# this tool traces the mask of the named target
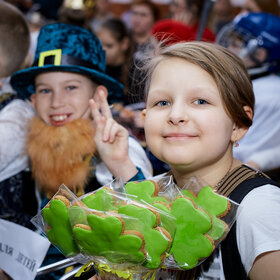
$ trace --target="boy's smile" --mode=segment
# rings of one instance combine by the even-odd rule
[[[149,147],[155,156],[172,166],[195,166],[198,164],[208,164],[217,160],[224,155],[226,151],[232,149],[230,145],[234,123],[226,113],[217,87],[214,81],[210,75],[199,67],[195,65],[178,58],[165,59],[157,65],[153,74],[147,99],[146,117],[144,126],[146,135],[146,140]]]
[[[47,72],[38,75],[35,79],[35,83],[36,93],[30,97],[38,115],[46,124],[54,126],[62,126],[76,119],[90,117],[89,103],[89,99],[93,97],[95,89],[94,83],[88,78],[82,75],[68,72]]]

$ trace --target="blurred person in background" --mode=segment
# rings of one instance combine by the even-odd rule
[[[216,0],[213,6],[213,9],[211,14],[210,23],[211,28],[215,34],[217,34],[223,26],[227,24],[232,21],[235,16],[239,13],[240,9],[239,7],[236,7],[232,5],[230,0]]]
[[[190,30],[189,40],[192,41],[196,39],[197,34],[199,27],[201,17],[204,7],[205,0],[173,0],[170,4],[170,16],[173,20],[182,22],[188,26]],[[209,22],[207,22],[203,32],[202,37],[204,41],[215,42],[215,35],[213,31],[208,27]]]
[[[114,16],[112,12],[111,14],[110,7],[110,1],[108,0],[95,0],[94,2],[93,11],[92,9],[93,12],[91,16],[90,25],[92,31],[95,32],[98,30],[102,23],[108,19],[113,18]]]
[[[280,78],[279,74],[280,68],[280,18],[272,14],[260,12],[254,13],[243,13],[238,15],[219,38],[218,43],[228,48],[242,59],[247,69],[252,81],[255,98],[255,114],[253,120],[253,124],[244,138],[239,141],[239,146],[234,149],[234,156],[251,166],[266,172],[275,180],[280,181],[280,148],[279,144],[280,132],[280,112],[279,108],[280,100]]]
[[[133,49],[132,40],[129,32],[126,26],[122,20],[117,18],[110,18],[103,22],[98,29],[96,33],[101,42],[103,47],[106,52],[106,73],[120,82],[124,85],[124,94],[118,102],[124,105],[129,103],[128,98],[129,74],[130,69],[132,61]]]
[[[240,12],[264,12],[276,15],[277,16],[279,16],[279,4],[278,0],[245,0]]]
[[[29,223],[31,218],[35,214],[37,209],[32,209],[29,204],[24,204],[22,198],[25,195],[29,195],[30,186],[31,176],[28,176],[28,156],[22,153],[25,142],[26,124],[33,115],[33,109],[27,102],[17,99],[17,95],[10,85],[10,76],[16,71],[24,67],[25,60],[29,49],[30,39],[29,29],[23,13],[15,6],[4,1],[0,1],[0,96],[0,244],[4,244],[7,242],[2,239],[5,232],[5,228],[2,223],[3,219],[8,220],[12,224],[18,224],[25,225]],[[4,272],[3,263],[0,262],[0,280],[11,279],[8,275],[9,271]],[[33,201],[33,197],[31,193],[29,197],[29,202]]]

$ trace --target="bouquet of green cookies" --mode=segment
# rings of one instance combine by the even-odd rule
[[[66,186],[62,186],[37,218],[35,223],[43,230],[47,237],[66,257],[75,256],[84,263],[89,262],[93,264],[98,272],[100,279],[156,279],[156,272],[162,268],[176,270],[188,270],[194,268],[211,255],[216,246],[225,238],[235,218],[236,212],[238,206],[225,197],[219,195],[209,186],[202,186],[195,180],[183,189],[178,189],[169,175],[156,180],[147,180],[123,184],[119,181],[112,183],[84,196],[77,198]]]

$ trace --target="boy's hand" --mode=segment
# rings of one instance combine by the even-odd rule
[[[113,119],[106,97],[106,90],[103,86],[98,86],[95,93],[94,98],[89,101],[90,106],[93,119],[93,124],[95,128],[95,141],[99,155],[115,178],[116,177],[121,176],[123,181],[126,181],[131,178],[137,173],[137,169],[129,157],[128,152],[128,137],[129,135],[127,130]]]

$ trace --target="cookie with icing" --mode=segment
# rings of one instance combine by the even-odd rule
[[[158,196],[159,191],[159,187],[157,183],[155,181],[151,180],[143,180],[145,181],[137,182],[128,182],[125,186],[125,192],[136,197],[134,198],[139,201],[143,200],[144,201],[151,204],[152,203],[161,201],[169,205],[169,201],[164,197],[160,196]]]
[[[50,242],[56,246],[66,257],[74,256],[79,252],[78,248],[74,240],[71,226],[69,218],[68,208],[70,204],[69,200],[65,197],[61,195],[58,195],[54,197],[42,211],[42,215],[45,221],[48,225],[48,230],[47,228],[46,234]]]
[[[87,207],[100,211],[109,211],[113,209],[114,207],[115,197],[112,195],[114,191],[107,187],[103,187],[99,189],[94,193],[89,195],[88,195],[82,199],[82,201]]]
[[[145,263],[143,264],[145,267],[154,269],[159,267],[163,261],[166,256],[166,253],[170,245],[171,241],[171,237],[169,233],[164,229],[158,226],[160,221],[160,217],[157,211],[147,207],[147,208],[132,204],[128,204],[123,206],[118,209],[118,213],[126,215],[138,219],[141,223],[141,233],[143,234],[145,242],[145,249],[147,256]],[[126,227],[128,230],[130,225],[126,224]]]
[[[214,248],[214,244],[213,241],[206,233],[211,229],[212,225],[211,217],[203,210],[198,208],[196,204],[189,197],[177,197],[172,204],[171,213],[177,219],[176,226],[176,230],[170,251],[174,259],[180,268],[185,269],[190,269],[198,265],[200,260],[209,256],[212,252]]]
[[[125,231],[124,222],[120,216],[107,215],[93,212],[87,216],[87,221],[88,225],[78,224],[74,226],[73,230],[75,238],[82,252],[89,255],[96,256],[103,256],[111,262],[116,263],[130,262],[133,263],[140,263],[144,261],[146,256],[144,249],[144,238],[140,232],[134,231]]]
[[[198,206],[202,208],[206,211],[211,215],[213,225],[209,233],[208,233],[210,237],[214,240],[218,240],[222,238],[228,230],[228,227],[226,223],[219,218],[225,216],[228,212],[230,208],[230,202],[227,198],[222,196],[218,194],[209,186],[204,186],[200,191],[197,196],[189,191],[183,189],[182,194],[189,197],[193,199]]]
[[[167,231],[171,236],[173,238],[176,228],[176,219],[171,214],[171,207],[167,204],[163,202],[159,201],[160,202],[155,202],[151,205],[160,210],[159,212],[161,223],[160,221],[160,226],[166,229]]]

